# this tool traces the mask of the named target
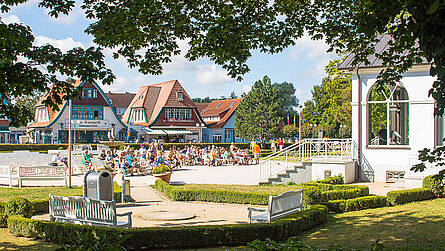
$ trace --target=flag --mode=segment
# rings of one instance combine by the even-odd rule
[[[294,114],[294,125],[297,125],[297,114]]]
[[[128,128],[127,133],[127,137],[126,142],[128,143],[130,139],[131,131],[131,124],[130,122]]]
[[[289,114],[287,114],[287,125],[289,125]]]

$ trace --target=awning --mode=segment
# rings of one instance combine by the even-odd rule
[[[168,135],[180,135],[193,134],[193,132],[187,130],[181,129],[164,129],[163,132],[164,130],[167,134]]]
[[[144,134],[151,135],[167,135],[163,130],[149,129],[151,128],[145,127],[144,126],[143,131],[146,133]]]
[[[10,133],[10,131],[8,130],[1,130],[0,128],[0,133]]]

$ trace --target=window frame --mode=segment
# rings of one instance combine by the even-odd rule
[[[367,148],[378,148],[380,149],[385,148],[389,148],[410,149],[409,130],[409,113],[410,103],[408,91],[402,83],[398,82],[394,88],[390,93],[389,98],[385,96],[386,100],[371,100],[372,91],[377,87],[377,83],[375,83],[369,88],[366,101],[366,131],[366,144]],[[406,136],[405,136],[407,143],[405,144],[392,144],[391,127],[391,119],[390,121],[391,113],[391,104],[407,104],[406,111]],[[372,141],[370,135],[372,131],[372,122],[371,105],[375,104],[386,104],[386,144],[382,145],[378,144],[372,144]],[[394,100],[394,93],[399,87],[405,91],[407,99],[401,100]],[[398,131],[397,133],[400,135]]]

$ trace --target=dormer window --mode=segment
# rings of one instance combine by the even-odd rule
[[[37,122],[47,122],[49,121],[48,112],[47,108],[45,107],[39,107],[41,108],[37,108],[36,111]]]
[[[145,122],[145,118],[144,109],[142,108],[138,109],[134,109],[132,112],[132,117],[131,121],[134,122]]]
[[[97,90],[93,88],[84,88],[82,94],[82,98],[90,99],[94,99],[97,98]]]
[[[182,92],[179,92],[177,93],[178,101],[183,101],[183,93]]]
[[[142,100],[144,97],[144,95],[142,94],[137,98],[140,100]]]

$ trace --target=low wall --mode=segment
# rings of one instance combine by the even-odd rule
[[[320,180],[325,179],[325,172],[330,172],[330,176],[343,175],[345,184],[351,183],[355,181],[355,161],[338,161],[320,160],[318,161],[311,161],[304,164],[310,163],[312,172],[312,180]]]

